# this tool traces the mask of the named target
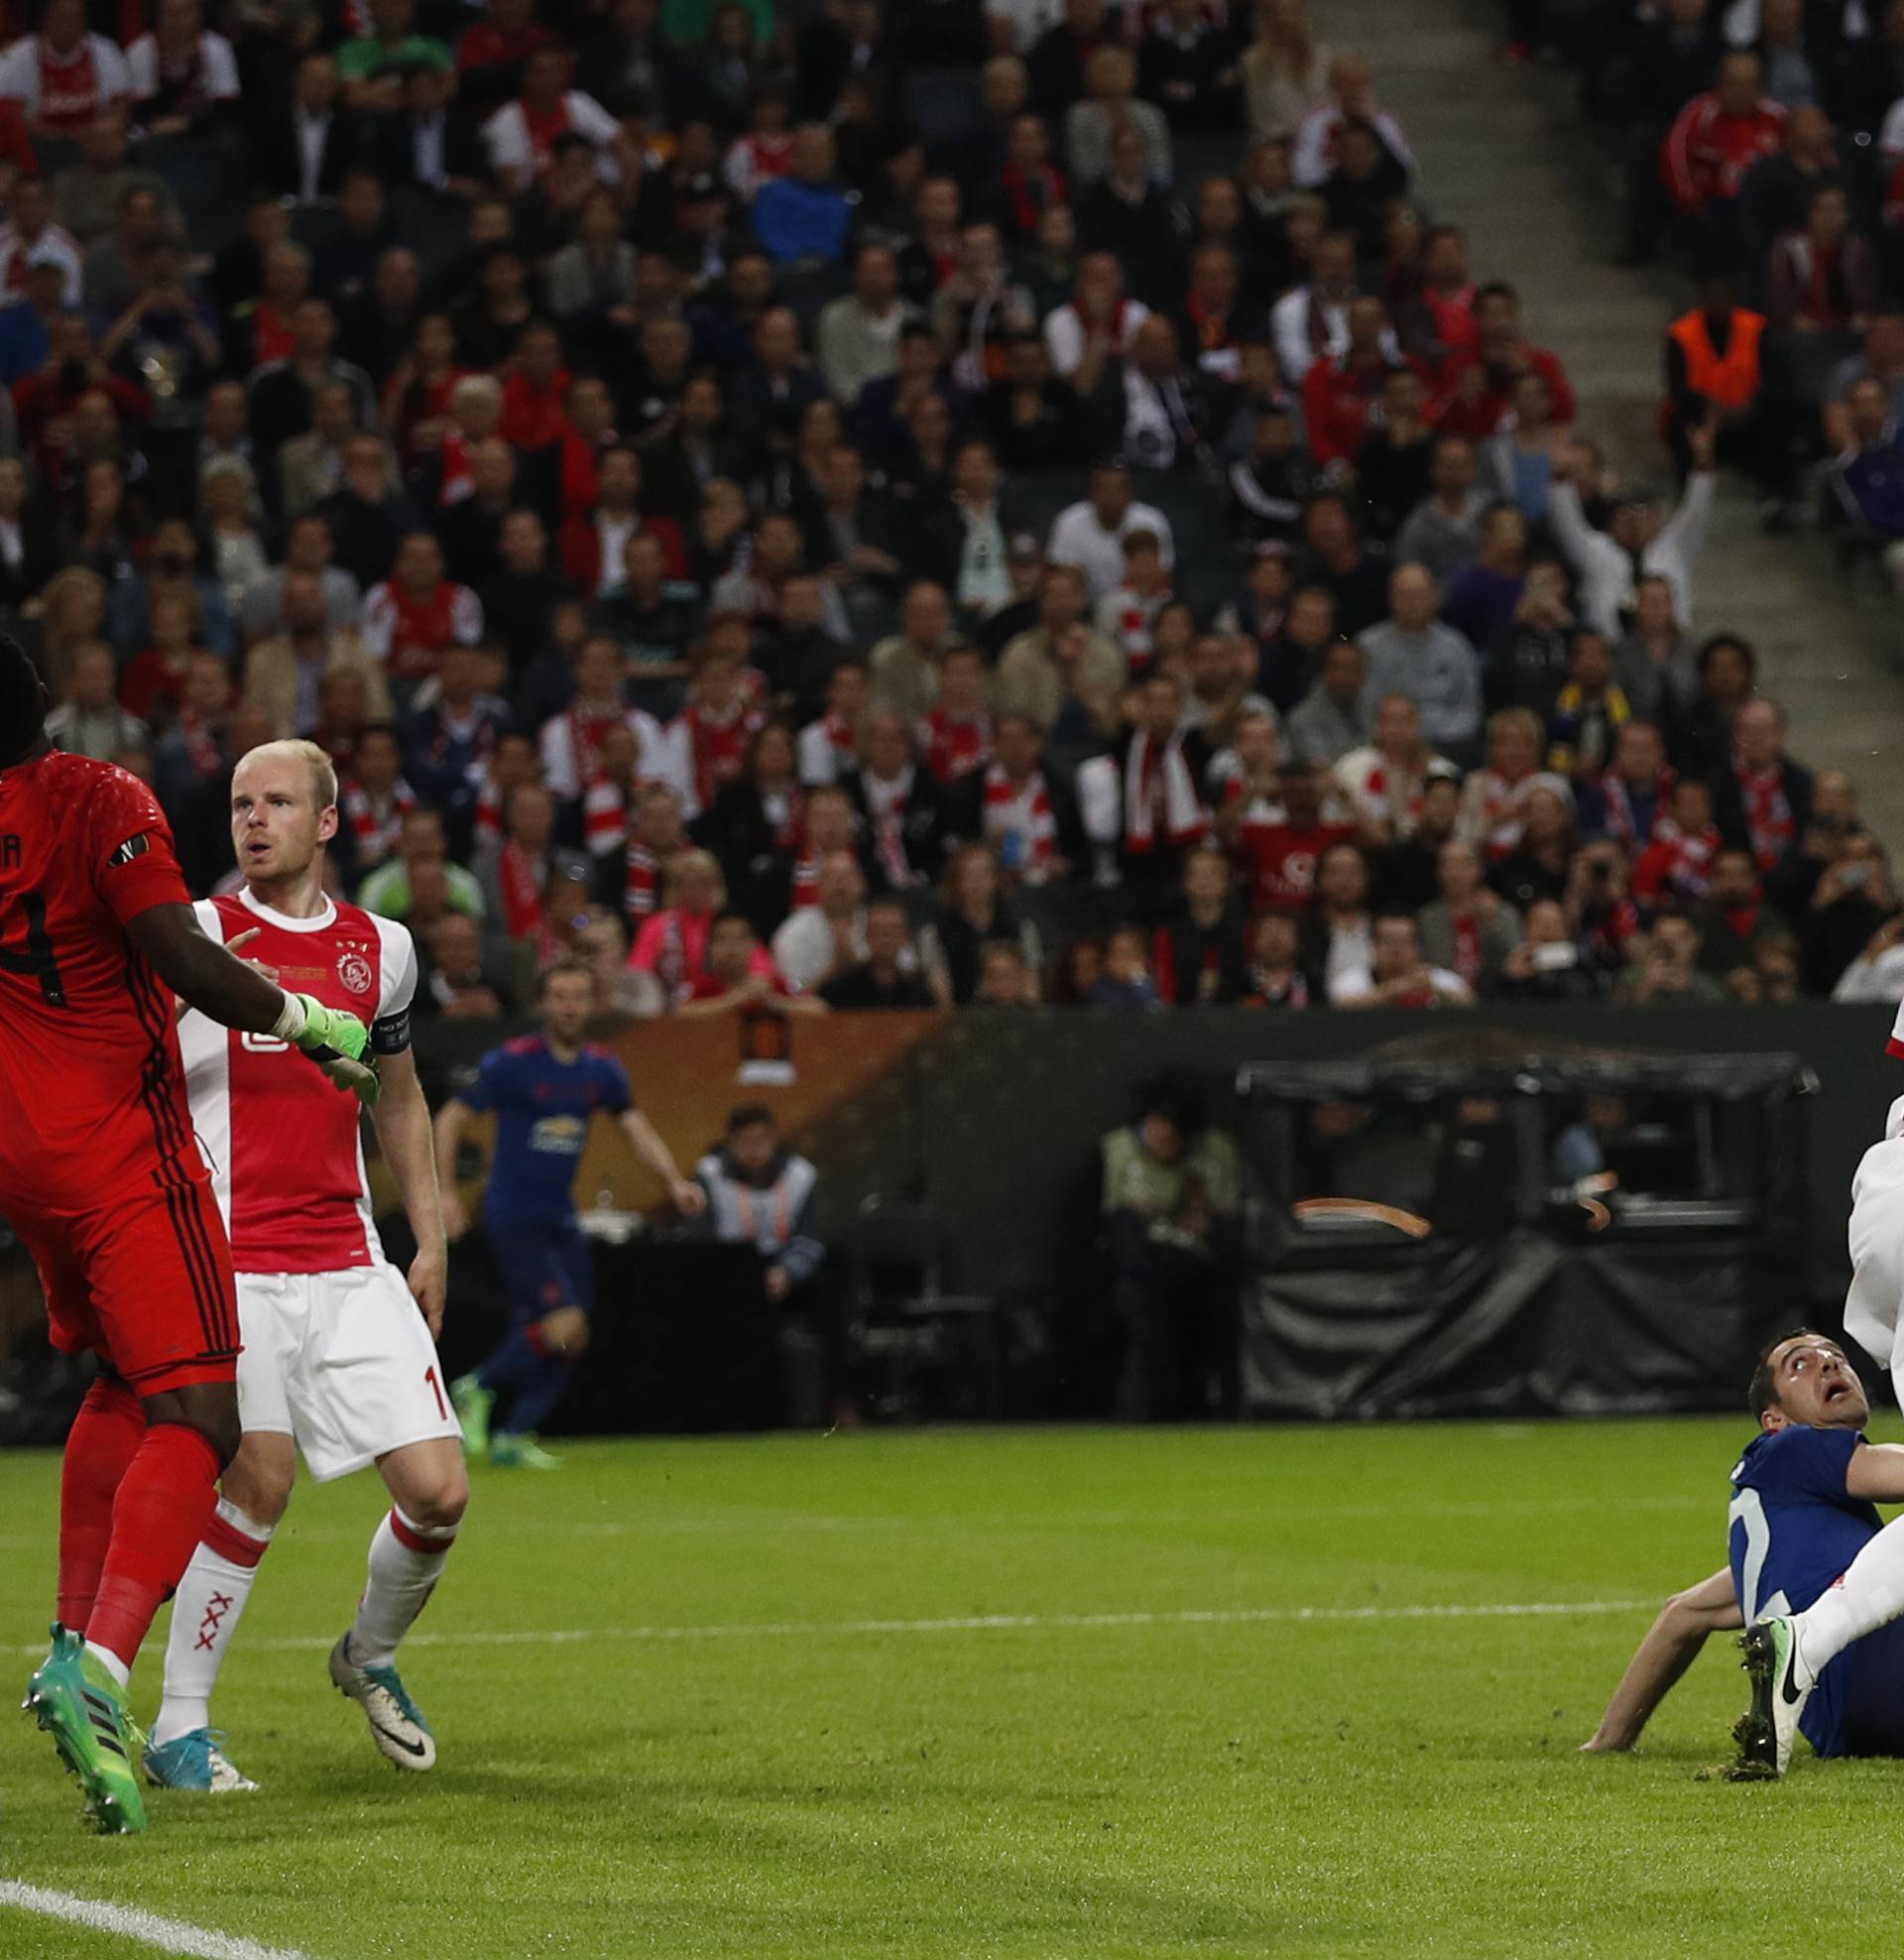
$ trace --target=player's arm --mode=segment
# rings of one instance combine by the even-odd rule
[[[470,1221],[456,1184],[456,1165],[459,1147],[465,1127],[476,1112],[460,1098],[452,1097],[438,1109],[433,1125],[435,1172],[440,1217],[447,1242],[452,1242],[468,1232]]]
[[[381,1151],[397,1182],[417,1248],[407,1278],[433,1337],[440,1332],[446,1296],[447,1257],[444,1213],[438,1182],[431,1120],[410,1047],[382,1055],[383,1095],[371,1114]]]
[[[1904,1503],[1904,1445],[1862,1443],[1853,1451],[1845,1470],[1845,1485],[1848,1496],[1876,1503]]]
[[[366,1102],[375,1100],[377,1078],[374,1065],[361,1059],[368,1045],[368,1032],[356,1016],[323,1007],[307,996],[289,994],[203,932],[188,903],[149,905],[127,920],[124,928],[134,945],[176,995],[219,1024],[244,1032],[270,1035],[305,1049],[340,1087],[353,1088]]]
[[[660,1177],[676,1210],[687,1216],[697,1215],[705,1208],[705,1191],[697,1182],[683,1177],[665,1142],[642,1109],[630,1107],[619,1113],[618,1123],[638,1158]]]
[[[1690,1665],[1712,1633],[1741,1629],[1744,1623],[1729,1565],[1705,1581],[1669,1598],[1632,1657],[1595,1733],[1581,1748],[1592,1753],[1623,1752],[1632,1748],[1653,1712]]]

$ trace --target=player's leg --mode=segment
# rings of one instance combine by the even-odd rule
[[[538,1356],[538,1364],[522,1379],[506,1419],[496,1426],[491,1459],[503,1465],[548,1469],[557,1461],[539,1448],[535,1439],[566,1391],[575,1367],[590,1345],[590,1319],[594,1302],[592,1254],[585,1236],[578,1229],[548,1233],[542,1238],[540,1299],[545,1310],[527,1332]]]
[[[303,1276],[240,1276],[236,1283],[242,1350],[236,1369],[243,1441],[222,1482],[218,1507],[177,1590],[166,1656],[164,1694],[144,1764],[150,1779],[170,1787],[221,1791],[253,1787],[221,1752],[210,1733],[208,1700],[244,1611],[261,1561],[290,1499],[296,1472],[295,1428],[287,1386],[310,1317],[309,1283]]]
[[[379,1467],[394,1504],[375,1531],[369,1551],[367,1581],[352,1627],[332,1651],[329,1666],[334,1683],[364,1708],[374,1744],[389,1761],[405,1770],[425,1771],[434,1765],[437,1750],[429,1723],[406,1687],[396,1664],[397,1649],[438,1584],[467,1505],[468,1487],[460,1440],[433,1439],[407,1445],[380,1459]]]
[[[352,1625],[330,1652],[329,1670],[333,1684],[363,1708],[375,1746],[390,1762],[408,1771],[428,1770],[436,1760],[432,1731],[396,1671],[396,1650],[438,1582],[469,1499],[460,1431],[445,1397],[435,1346],[401,1274],[382,1262],[370,1269],[319,1277],[314,1338],[289,1385],[294,1412],[311,1475],[322,1482],[375,1461],[395,1504],[372,1535],[366,1584]]]
[[[293,1436],[264,1429],[248,1429],[223,1479],[217,1510],[176,1592],[165,1663],[163,1698],[143,1762],[149,1780],[166,1787],[220,1793],[252,1790],[257,1786],[237,1769],[210,1726],[210,1696],[248,1603],[261,1561],[289,1502],[297,1468]]]

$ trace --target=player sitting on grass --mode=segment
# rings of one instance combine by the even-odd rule
[[[626,1070],[607,1050],[582,1039],[597,1006],[597,984],[591,968],[568,962],[548,968],[539,979],[539,1004],[544,1033],[510,1041],[483,1058],[474,1083],[438,1111],[435,1132],[444,1220],[452,1242],[468,1229],[469,1218],[454,1188],[456,1156],[463,1129],[474,1113],[495,1111],[496,1136],[483,1222],[511,1304],[512,1332],[480,1368],[454,1382],[451,1392],[467,1452],[506,1467],[549,1469],[558,1461],[538,1447],[536,1432],[557,1404],[587,1343],[594,1298],[591,1251],[576,1214],[572,1186],[595,1112],[612,1115],[638,1156],[660,1177],[677,1211],[696,1216],[706,1204],[701,1188],[682,1177],[667,1146],[635,1103]],[[502,1394],[511,1396],[506,1418],[491,1428],[492,1405]]]
[[[1904,1756],[1904,1531],[1880,1526],[1875,1503],[1904,1501],[1904,1446],[1869,1444],[1860,1433],[1870,1411],[1860,1381],[1842,1349],[1826,1336],[1804,1329],[1774,1342],[1759,1359],[1749,1397],[1761,1429],[1732,1471],[1727,1567],[1668,1601],[1630,1662],[1596,1732],[1583,1748],[1594,1752],[1631,1749],[1652,1713],[1713,1633],[1749,1628],[1740,1644],[1752,1684],[1752,1707],[1734,1731],[1741,1750],[1735,1776],[1764,1778],[1784,1774],[1795,1734],[1802,1731],[1820,1756]]]
[[[329,1654],[331,1681],[363,1708],[374,1746],[399,1769],[428,1771],[436,1757],[431,1730],[396,1672],[395,1649],[436,1585],[468,1500],[465,1468],[432,1339],[442,1315],[447,1265],[426,1108],[408,1032],[417,960],[407,928],[324,895],[325,845],[338,829],[337,781],[326,754],[306,741],[255,747],[232,773],[229,820],[243,888],[195,907],[204,932],[369,1021],[383,1088],[372,1119],[419,1249],[406,1279],[385,1258],[371,1215],[355,1101],[340,1099],[277,1041],[231,1034],[194,1012],[178,1025],[193,1125],[212,1155],[215,1191],[230,1234],[243,1349],[236,1368],[243,1442],[223,1478],[218,1509],[176,1592],[165,1670],[165,1693],[144,1761],[149,1780],[167,1788],[223,1791],[255,1788],[226,1758],[209,1724],[209,1698],[294,1482],[296,1449],[320,1483],[375,1463],[393,1502],[370,1541],[367,1582],[353,1622]]]

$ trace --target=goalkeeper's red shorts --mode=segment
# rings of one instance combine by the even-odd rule
[[[204,1383],[235,1381],[235,1360],[241,1346],[229,1244],[207,1177],[174,1171],[165,1187],[121,1194],[92,1211],[60,1213],[11,1213],[10,1220],[37,1267],[46,1295],[52,1343],[65,1352],[95,1352],[143,1396]]]

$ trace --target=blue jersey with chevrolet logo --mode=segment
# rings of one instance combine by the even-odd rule
[[[575,1219],[572,1182],[594,1114],[619,1115],[633,1106],[632,1089],[624,1067],[603,1048],[585,1043],[571,1060],[559,1060],[541,1036],[513,1041],[482,1059],[475,1082],[459,1098],[471,1111],[494,1111],[498,1126],[484,1213],[490,1224],[571,1224]]]

